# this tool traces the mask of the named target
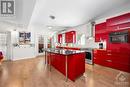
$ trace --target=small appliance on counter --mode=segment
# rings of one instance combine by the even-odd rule
[[[103,43],[99,43],[99,49],[103,49],[104,47],[103,48]]]

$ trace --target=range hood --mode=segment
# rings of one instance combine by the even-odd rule
[[[91,22],[91,26],[90,35],[88,38],[90,41],[90,39],[94,39],[93,31],[95,27],[95,22]]]

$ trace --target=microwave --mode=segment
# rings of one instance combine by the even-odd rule
[[[129,37],[130,39],[129,35],[129,31],[116,31],[118,32],[113,32],[109,34],[109,39],[110,43],[128,43],[129,41]]]

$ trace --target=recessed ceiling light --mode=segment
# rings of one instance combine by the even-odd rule
[[[52,29],[52,27],[50,26],[47,28]]]
[[[55,19],[55,16],[51,15],[49,16],[51,19]]]

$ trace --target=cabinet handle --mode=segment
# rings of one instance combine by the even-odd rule
[[[108,62],[112,62],[112,60],[105,60]]]
[[[107,52],[111,52],[111,50],[107,50]]]
[[[109,55],[113,55],[111,54],[106,54]]]

